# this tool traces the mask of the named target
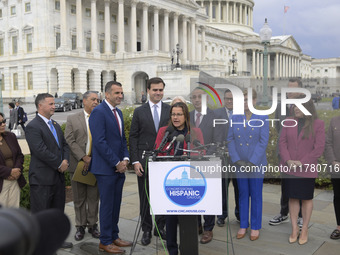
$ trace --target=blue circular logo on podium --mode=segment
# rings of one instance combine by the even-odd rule
[[[164,189],[166,194],[170,201],[177,205],[182,206],[191,206],[196,204],[200,202],[203,198],[205,196],[207,184],[204,175],[200,172],[196,172],[195,167],[190,165],[178,165],[170,170],[166,176],[164,182]],[[195,171],[195,176],[198,176],[198,178],[190,178],[190,171]]]

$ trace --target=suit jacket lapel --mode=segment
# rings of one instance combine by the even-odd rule
[[[77,119],[78,119],[76,123],[78,123],[80,125],[84,132],[85,136],[87,136],[87,124],[86,124],[84,112],[83,111],[79,113],[77,117]]]
[[[154,122],[151,111],[149,102],[148,102],[143,105],[144,109],[144,112],[146,116],[144,117],[146,117],[146,121],[149,121],[147,122],[152,123],[153,128],[156,134],[157,134],[156,128],[155,127]]]
[[[166,112],[170,110],[166,107],[166,104],[162,102],[161,115],[160,121],[160,125],[159,128],[161,127],[162,123],[166,122],[166,116],[169,114],[171,114]]]

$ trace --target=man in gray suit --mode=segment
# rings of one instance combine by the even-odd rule
[[[84,111],[68,116],[65,131],[65,137],[70,149],[70,162],[69,171],[72,178],[79,161],[84,161],[84,167],[88,169],[91,159],[91,137],[89,134],[89,125],[88,123],[89,117],[93,109],[97,106],[99,101],[98,94],[92,91],[86,91],[83,96]],[[94,238],[100,238],[100,233],[97,226],[98,218],[98,213],[99,195],[97,183],[94,186],[71,180],[73,194],[76,225],[77,230],[75,234],[75,240],[79,241],[83,239],[85,234],[85,228],[88,227],[88,232],[91,233]]]

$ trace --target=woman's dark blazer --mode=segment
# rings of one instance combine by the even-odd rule
[[[9,132],[5,132],[3,135],[3,139],[5,140],[12,152],[14,165],[13,164],[13,168],[20,168],[22,172],[23,168],[24,156],[18,143],[18,141],[16,137],[13,133]],[[6,166],[5,164],[5,160],[4,156],[0,150],[0,192],[1,192],[3,185],[3,180],[8,178],[11,174],[11,172],[12,168]],[[26,181],[23,175],[20,175],[19,179],[17,180],[20,188],[22,188],[26,185]]]

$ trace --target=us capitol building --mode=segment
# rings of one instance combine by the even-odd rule
[[[190,78],[198,78],[202,75],[224,78],[228,82],[244,87],[252,86],[262,92],[263,64],[263,45],[258,35],[253,28],[253,11],[255,0],[207,0],[203,1],[185,0],[7,0],[0,0],[0,70],[2,81],[2,95],[5,100],[21,97],[25,101],[33,101],[35,95],[44,92],[54,93],[95,91],[102,92],[107,81],[115,79],[123,84],[126,102],[133,103],[140,100],[141,91],[146,91],[146,80],[150,77],[161,76],[167,84],[166,97],[177,95],[187,96],[190,91]],[[286,86],[288,77],[302,77],[315,92],[329,93],[336,92],[335,79],[340,77],[340,58],[314,59],[304,54],[292,35],[272,36],[268,50],[268,88]],[[180,68],[176,68],[176,63],[180,63]]]

